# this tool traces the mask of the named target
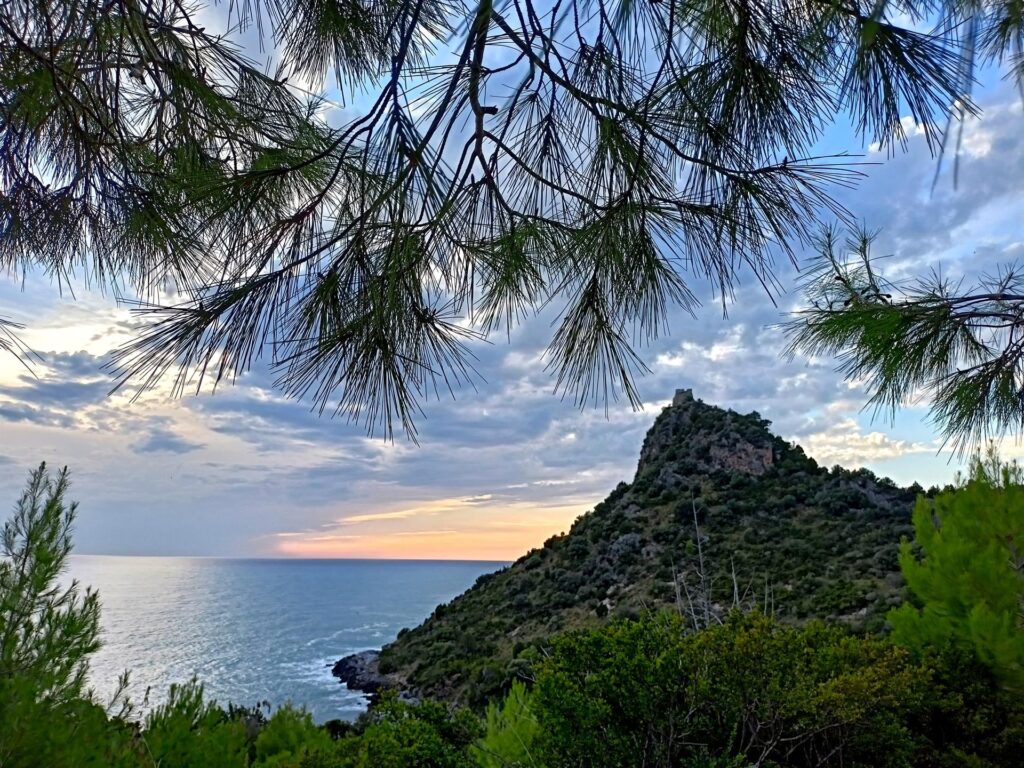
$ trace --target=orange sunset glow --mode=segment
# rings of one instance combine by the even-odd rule
[[[346,516],[320,531],[286,531],[272,535],[268,554],[275,556],[313,558],[423,559],[512,561],[532,548],[541,546],[548,537],[568,530],[574,520],[593,506],[585,503],[539,508],[528,504],[497,505],[481,504],[479,499],[457,499],[435,502],[401,510]]]

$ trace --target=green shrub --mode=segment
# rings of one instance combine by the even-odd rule
[[[308,754],[329,751],[332,746],[332,741],[326,730],[316,726],[308,712],[289,706],[277,710],[261,729],[255,741],[253,753],[254,758],[253,765],[267,768],[296,765],[302,757]]]
[[[212,702],[205,699],[202,685],[193,681],[183,685],[172,685],[166,702],[157,707],[147,716],[142,736],[146,748],[145,753],[159,768],[192,768],[199,765],[205,768],[247,768],[249,740],[245,722],[241,719],[232,719]]]
[[[336,743],[334,762],[328,763],[321,757],[317,767],[329,765],[333,768],[475,768],[470,749],[483,732],[479,720],[466,709],[450,710],[446,705],[436,702],[426,702],[415,705],[400,701],[392,692],[384,694],[380,702],[362,719],[360,734],[342,738]]]
[[[817,625],[801,629],[788,628],[760,615],[735,615],[725,624],[688,636],[679,618],[666,614],[638,622],[626,621],[601,630],[572,633],[555,641],[551,657],[539,665],[534,708],[541,729],[536,756],[548,767],[575,766],[579,768],[773,764],[792,766],[904,766],[916,743],[904,722],[921,704],[922,688],[906,653],[883,642],[853,638],[838,629]]]
[[[922,675],[929,681],[926,705],[912,717],[912,728],[921,735],[920,748],[914,764],[931,768],[957,768],[964,766],[978,768],[1019,766],[1024,752],[1024,705],[1018,695],[998,685],[994,673],[971,653],[954,647],[928,649],[923,652]]]

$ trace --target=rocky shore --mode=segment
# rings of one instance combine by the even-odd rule
[[[345,684],[348,689],[360,691],[366,694],[371,703],[375,702],[384,690],[398,689],[401,699],[415,703],[417,697],[412,693],[404,689],[397,677],[381,673],[379,669],[380,650],[367,650],[344,657],[336,662],[332,668],[332,674]]]

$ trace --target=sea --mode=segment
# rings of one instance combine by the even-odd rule
[[[331,560],[73,556],[68,575],[100,593],[102,648],[91,658],[90,685],[103,702],[114,693],[121,672],[130,671],[128,694],[142,713],[166,700],[170,685],[200,679],[209,698],[248,707],[267,700],[273,709],[286,702],[305,707],[319,723],[334,718],[353,720],[367,707],[364,695],[346,689],[331,673],[333,663],[349,653],[378,648],[394,639],[402,628],[418,626],[437,606],[464,592],[482,575],[499,569],[506,563],[474,561]]]

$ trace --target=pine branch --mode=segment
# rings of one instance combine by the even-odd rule
[[[550,304],[562,311],[547,354],[556,390],[584,405],[623,396],[637,407],[642,348],[665,332],[672,307],[697,312],[695,281],[711,283],[725,305],[741,275],[751,272],[772,298],[779,288],[772,266],[810,241],[823,217],[851,218],[832,197],[860,176],[853,157],[809,157],[810,149],[837,115],[851,113],[861,136],[889,149],[906,140],[901,117],[909,112],[939,153],[947,120],[972,114],[969,89],[972,66],[1020,48],[1021,23],[1002,6],[861,3],[814,0],[667,0],[652,3],[562,0],[544,8],[526,0],[465,5],[449,0],[240,0],[229,3],[225,29],[205,29],[206,6],[175,0],[117,0],[107,3],[13,0],[0,7],[0,269],[39,270],[61,282],[73,272],[139,301],[143,330],[114,360],[119,381],[147,389],[172,376],[177,391],[233,380],[263,355],[277,371],[282,391],[390,434],[393,422],[411,435],[422,398],[448,395],[474,378],[470,345]],[[238,46],[249,28],[284,61],[275,73],[262,71]],[[977,305],[959,319],[1004,330],[1013,320]],[[344,107],[327,118],[318,90],[332,72]],[[942,22],[925,34],[895,21],[896,10]],[[893,403],[899,390],[888,387],[880,402]]]

